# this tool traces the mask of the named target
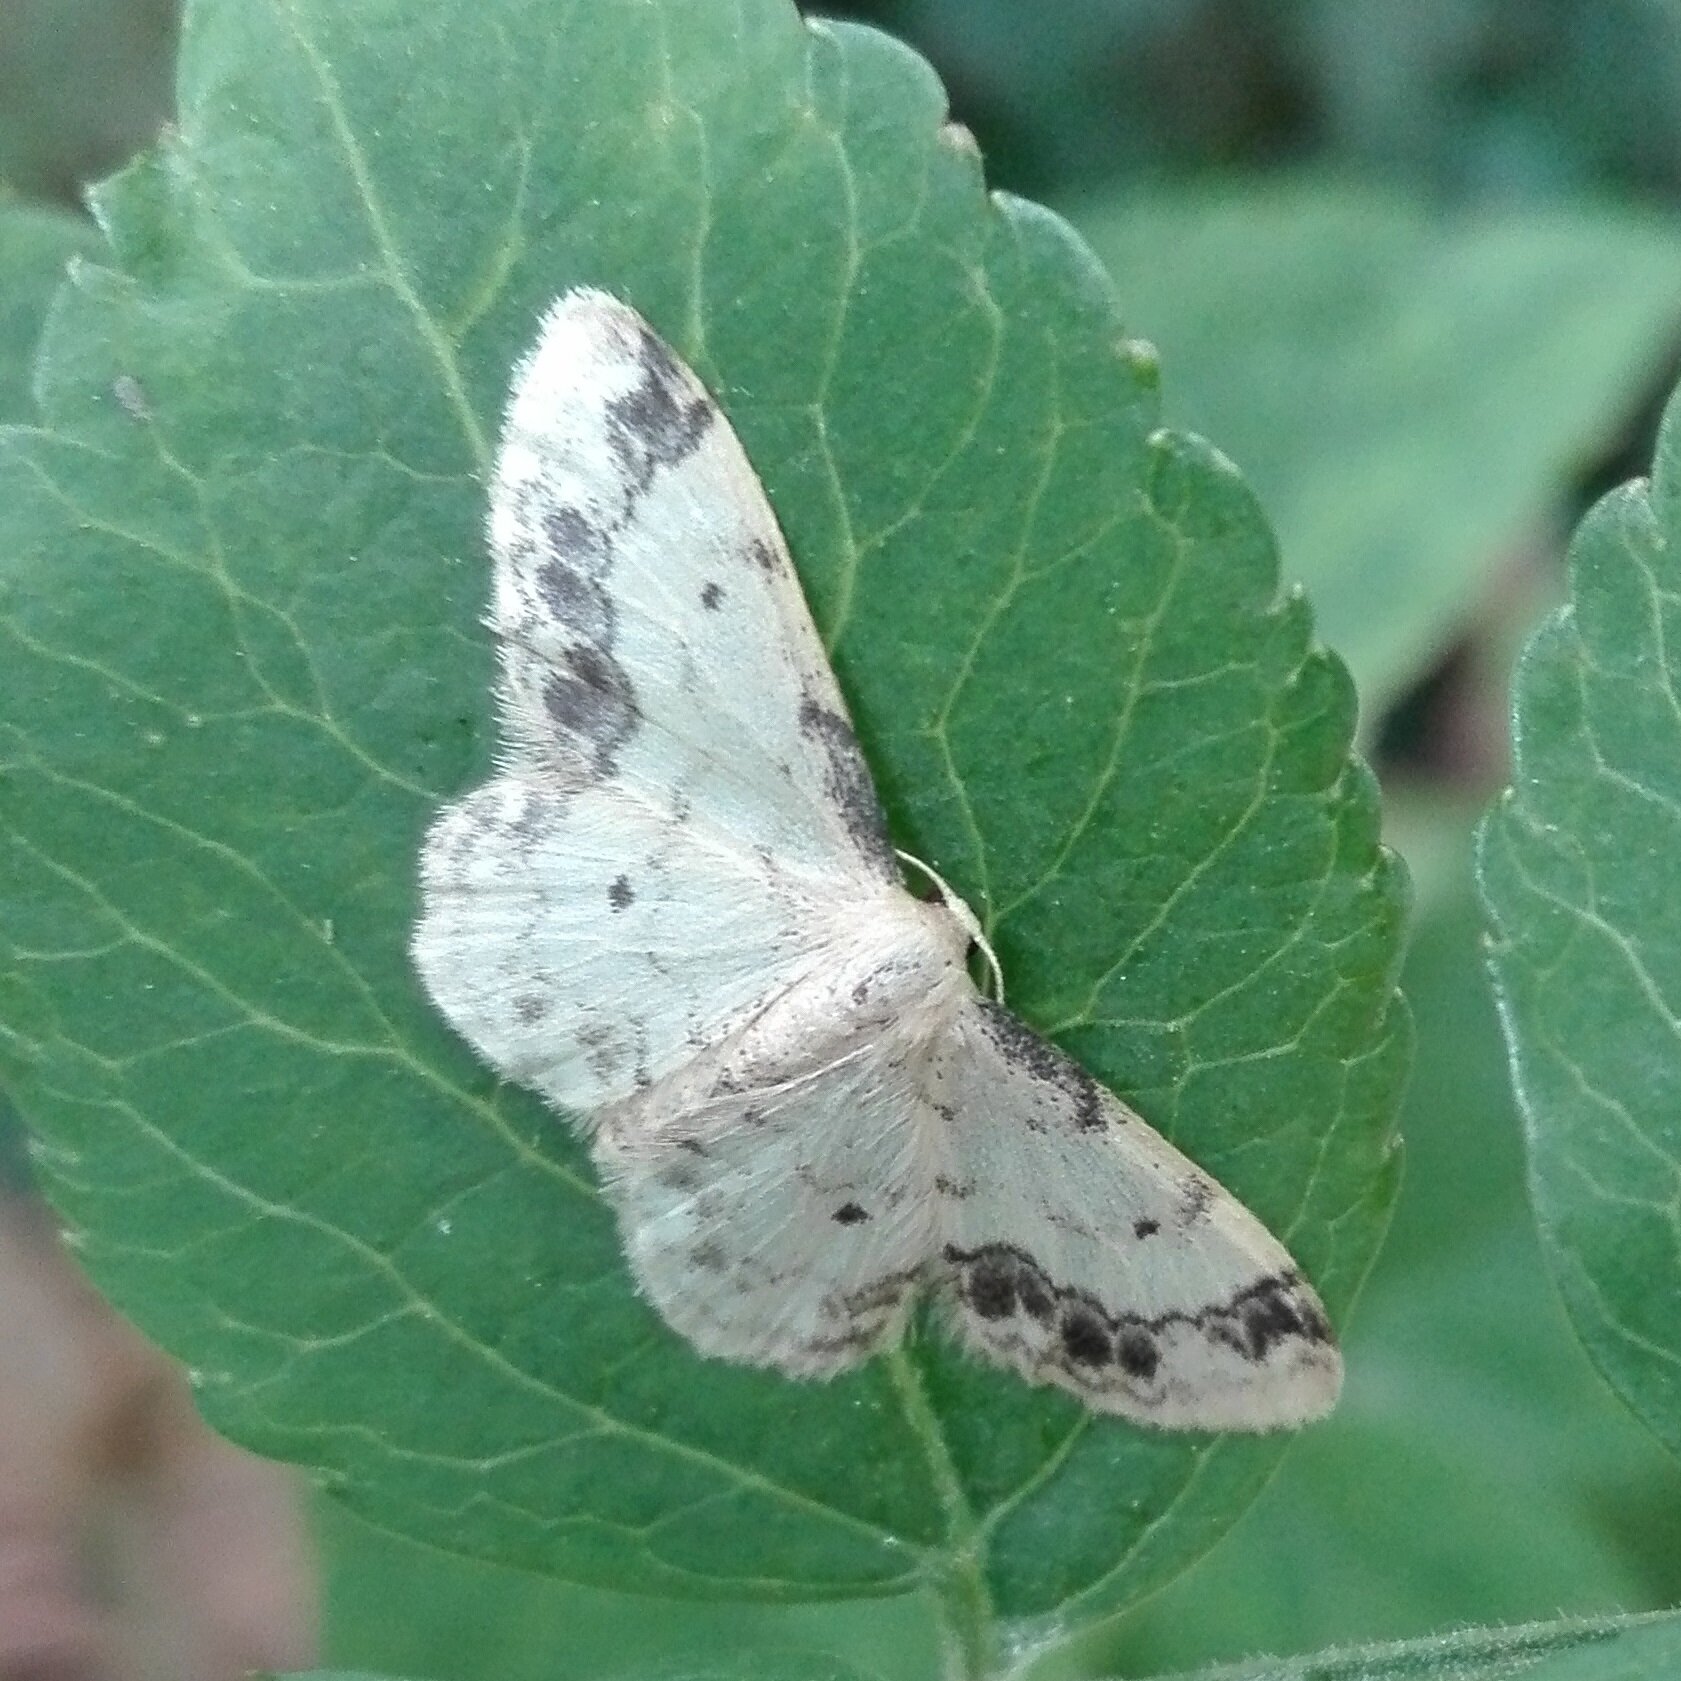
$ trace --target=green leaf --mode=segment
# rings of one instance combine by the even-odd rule
[[[35,351],[50,300],[72,257],[96,253],[100,244],[97,230],[89,220],[55,209],[8,200],[0,188],[0,424],[28,419],[34,411],[29,386]]]
[[[1166,190],[1075,214],[1114,274],[1129,328],[1158,344],[1166,357],[1168,414],[1217,440],[1254,482],[1280,533],[1287,575],[1307,585],[1324,635],[1348,659],[1370,717],[1413,681],[1461,630],[1517,544],[1554,513],[1571,476],[1604,447],[1663,361],[1681,311],[1681,224],[1592,204],[1446,218],[1426,203],[1375,183],[1339,183],[1309,176]]]
[[[1126,351],[1103,272],[1061,222],[1028,204],[992,200],[927,68],[877,34],[803,24],[785,0],[489,0],[201,0],[186,16],[179,130],[97,197],[120,271],[82,271],[44,346],[41,425],[8,437],[0,465],[6,659],[0,1055],[46,1145],[42,1171],[104,1289],[195,1371],[206,1416],[258,1451],[314,1464],[343,1499],[387,1528],[554,1575],[639,1591],[793,1599],[940,1590],[980,1664],[999,1619],[1041,1637],[1145,1594],[1203,1550],[1261,1484],[1284,1444],[1143,1434],[968,1362],[934,1335],[826,1387],[697,1360],[636,1299],[581,1147],[536,1100],[498,1084],[427,1007],[406,959],[418,841],[440,801],[481,780],[492,758],[481,491],[507,372],[549,296],[586,279],[632,299],[722,395],[784,523],[901,842],[932,861],[989,919],[1017,1004],[1230,1184],[1284,1237],[1341,1316],[1371,1260],[1395,1183],[1391,1123],[1408,1037],[1392,982],[1404,892],[1378,843],[1372,782],[1348,756],[1354,697],[1296,597],[1279,599],[1268,531],[1237,476],[1206,448],[1157,429],[1151,368]],[[107,401],[119,376],[144,400]]]
[[[72,257],[99,249],[98,231],[89,220],[55,209],[12,201],[0,186],[0,425],[31,415],[30,381],[37,342],[52,295]],[[21,1189],[29,1183],[23,1132],[11,1103],[0,1093],[0,1191]]]
[[[1676,1657],[1681,1656],[1681,1618],[1666,1615],[1659,1619],[1623,1619],[1588,1622],[1564,1621],[1513,1628],[1461,1630],[1416,1641],[1319,1653],[1285,1660],[1263,1660],[1199,1672],[1194,1681],[1516,1681],[1630,1681],[1670,1681]]]
[[[1529,1144],[1533,1197],[1547,1251],[1578,1332],[1601,1371],[1672,1451],[1680,1451],[1681,1259],[1677,1252],[1676,1163],[1681,1147],[1681,906],[1675,891],[1675,860],[1681,856],[1681,568],[1676,558],[1681,529],[1681,408],[1673,402],[1659,439],[1653,482],[1626,485],[1589,512],[1570,549],[1570,601],[1535,634],[1520,663],[1514,692],[1514,784],[1487,820],[1480,855],[1482,889],[1495,929],[1491,959]]]

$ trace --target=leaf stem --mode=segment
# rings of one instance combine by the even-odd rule
[[[946,1524],[945,1555],[928,1580],[941,1626],[944,1650],[944,1681],[993,1681],[1000,1671],[997,1617],[982,1562],[985,1540],[925,1389],[903,1346],[887,1356],[888,1369],[906,1419],[920,1443]]]

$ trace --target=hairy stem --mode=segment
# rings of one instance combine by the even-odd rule
[[[998,1624],[983,1566],[984,1539],[917,1370],[902,1347],[886,1358],[906,1420],[920,1443],[945,1520],[946,1548],[940,1566],[930,1573],[929,1584],[942,1627],[945,1654],[944,1681],[993,1681],[999,1672]]]

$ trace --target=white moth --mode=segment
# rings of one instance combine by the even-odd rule
[[[907,892],[868,771],[767,499],[730,425],[697,379],[629,306],[582,289],[559,299],[515,375],[489,506],[503,755],[495,778],[442,812],[425,841],[415,959],[432,999],[499,1073],[537,1091],[586,1130],[638,1284],[673,1329],[704,1353],[804,1377],[836,1374],[898,1338],[918,1292],[937,1293],[968,1346],[1034,1382],[1057,1384],[1097,1409],[1168,1427],[1262,1429],[1293,1425],[1328,1411],[1340,1387],[1341,1363],[1323,1307],[1284,1251],[1248,1211],[1076,1064],[975,987],[966,964],[978,923],[949,891],[929,903]]]

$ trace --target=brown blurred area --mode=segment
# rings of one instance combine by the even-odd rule
[[[290,1473],[238,1450],[214,1435],[195,1414],[185,1375],[116,1315],[83,1280],[47,1211],[19,1193],[0,1189],[0,1681],[229,1681],[254,1669],[307,1668],[315,1656],[314,1574],[299,1492]]]

